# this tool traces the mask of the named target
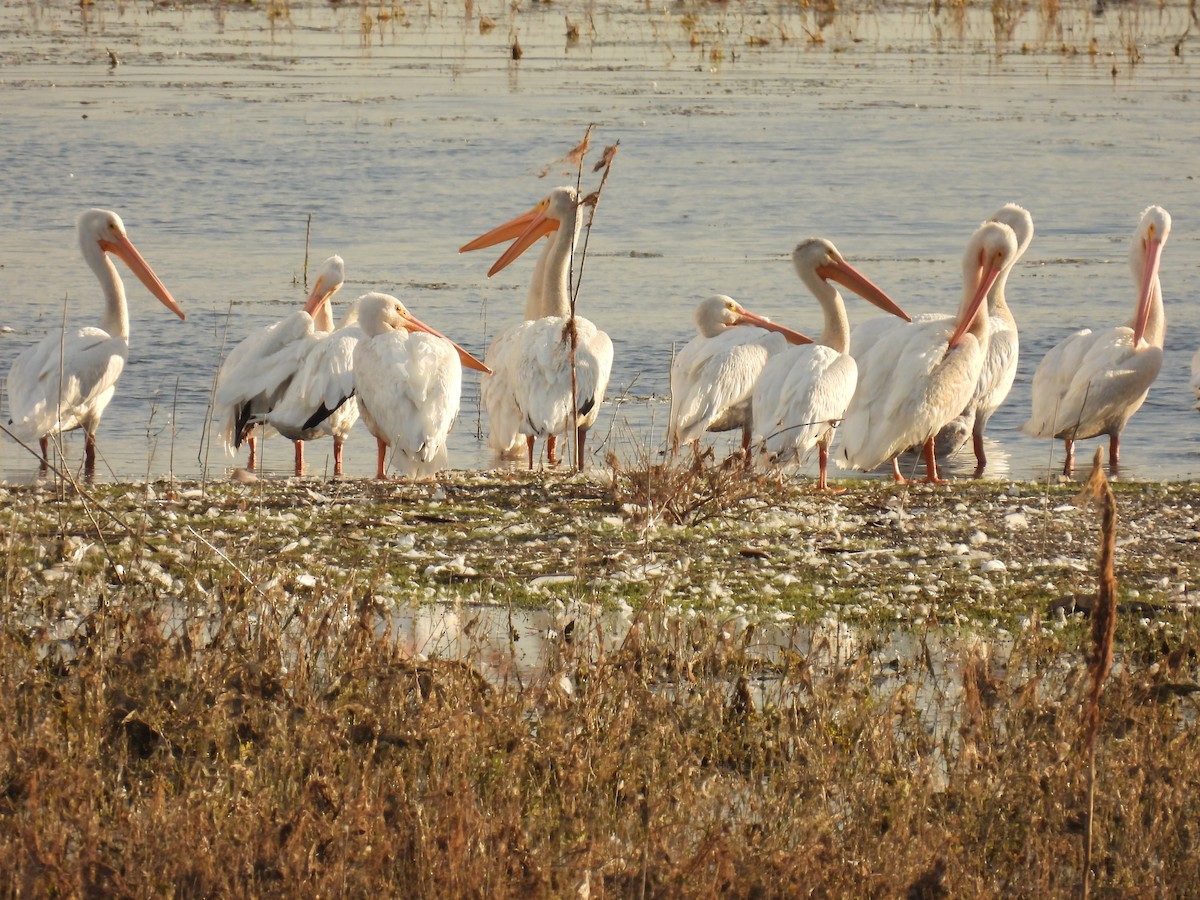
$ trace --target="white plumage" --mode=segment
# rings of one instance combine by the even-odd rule
[[[364,335],[354,349],[353,360],[355,388],[361,417],[378,442],[377,478],[385,479],[387,447],[392,447],[394,464],[409,478],[429,477],[448,466],[446,440],[459,408],[462,376],[460,361],[486,373],[487,367],[450,340],[413,317],[396,297],[372,292],[358,299],[360,326]]]
[[[117,270],[106,254],[118,255],[158,300],[183,320],[184,313],[129,239],[120,216],[109,210],[91,209],[81,214],[76,224],[81,252],[102,286],[106,310],[101,327],[84,327],[51,334],[21,354],[13,363],[6,379],[10,428],[20,440],[40,442],[43,473],[47,465],[48,436],[82,427],[85,431],[85,475],[94,475],[95,455],[95,434],[105,409],[111,400],[128,354],[129,325],[125,291]]]
[[[1053,348],[1040,363],[1033,378],[1032,415],[1021,429],[1034,437],[1064,439],[1066,456],[1063,471],[1069,474],[1073,469],[1074,441],[1104,434],[1110,437],[1110,464],[1115,470],[1119,464],[1119,435],[1132,415],[1140,408],[1162,366],[1165,319],[1158,273],[1162,247],[1170,234],[1171,218],[1163,208],[1153,205],[1143,212],[1130,249],[1130,267],[1139,290],[1134,315],[1126,325],[1093,331],[1087,328],[1069,336]]]
[[[277,322],[254,331],[231,350],[219,369],[216,381],[213,416],[217,423],[219,437],[226,452],[232,454],[246,441],[250,448],[248,468],[252,470],[256,467],[256,440],[252,432],[257,424],[262,423],[283,397],[291,380],[303,363],[306,353],[312,348],[314,335],[333,331],[333,318],[327,302],[341,287],[344,277],[344,264],[341,257],[336,255],[326,260],[320,268],[304,308]],[[297,449],[297,467],[303,463]]]
[[[354,350],[364,335],[358,323],[358,305],[356,301],[335,331],[310,334],[301,355],[301,363],[277,402],[264,419],[284,437],[297,442],[297,476],[302,465],[301,442],[314,440],[324,435],[332,435],[334,444],[334,476],[343,475],[343,445],[353,426],[359,419],[358,403],[354,395]]]
[[[597,419],[611,372],[613,349],[611,339],[586,318],[575,316],[575,391],[577,418],[573,411],[570,356],[570,281],[572,254],[581,224],[578,213],[581,203],[574,187],[557,187],[534,208],[465,245],[459,252],[483,248],[511,239],[513,243],[489,270],[489,277],[507,266],[544,235],[551,237],[535,265],[526,302],[525,321],[501,330],[484,357],[492,373],[481,380],[481,399],[489,419],[488,445],[499,454],[518,452],[523,437],[532,469],[535,440],[540,437],[546,438],[548,462],[555,464],[557,435],[576,427],[576,465],[584,467],[586,434]]]
[[[1192,357],[1191,368],[1191,385],[1193,390],[1200,402],[1200,349],[1198,349]],[[1200,409],[1200,405],[1198,405],[1197,409]]]
[[[882,309],[907,321],[908,317],[887,295],[847,263],[831,242],[821,238],[811,238],[798,245],[791,256],[798,275],[821,304],[824,314],[824,329],[819,344],[788,346],[768,359],[757,381],[752,398],[753,438],[774,464],[807,463],[814,448],[819,450],[819,489],[826,491],[828,450],[835,431],[853,397],[857,381],[857,363],[848,353],[850,340],[849,324],[842,297],[829,281],[839,282]]]
[[[693,315],[698,333],[676,356],[671,366],[671,403],[668,436],[673,451],[700,438],[705,431],[743,430],[743,449],[749,449],[752,420],[750,408],[755,385],[769,358],[792,343],[812,343],[810,338],[749,311],[727,295],[715,295],[700,302]]]
[[[984,302],[996,279],[1015,259],[1018,241],[1009,225],[986,221],[972,236],[963,260],[964,292],[956,322],[916,322],[888,329],[871,348],[860,352],[852,335],[851,350],[859,366],[859,383],[843,422],[839,463],[869,471],[891,459],[894,479],[904,481],[895,457],[911,446],[924,446],[928,482],[940,481],[934,455],[933,436],[963,410],[973,394],[981,372],[988,340],[988,318]]]
[[[939,455],[956,452],[970,437],[976,457],[976,477],[981,476],[986,466],[986,454],[983,438],[988,421],[1007,397],[1015,380],[1019,356],[1019,338],[1015,319],[1007,303],[1005,290],[1011,267],[1000,274],[988,296],[989,338],[983,365],[975,391],[962,412],[941,429],[935,440],[935,449]],[[1033,220],[1028,211],[1016,204],[1006,204],[990,216],[988,221],[1000,222],[1012,228],[1019,243],[1014,264],[1026,253],[1034,234]],[[878,317],[862,323],[853,331],[851,353],[863,354],[887,331],[901,326],[889,317]],[[951,322],[954,316],[937,313],[921,313],[914,317],[916,323]]]

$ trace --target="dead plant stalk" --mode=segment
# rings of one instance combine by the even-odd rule
[[[1088,665],[1090,680],[1089,692],[1084,705],[1082,719],[1088,762],[1087,807],[1084,835],[1084,858],[1080,894],[1086,900],[1090,892],[1094,818],[1096,745],[1100,720],[1100,701],[1104,682],[1111,670],[1117,606],[1117,587],[1114,568],[1116,522],[1115,498],[1102,469],[1103,450],[1098,448],[1095,454],[1092,471],[1080,494],[1081,498],[1089,496],[1100,505],[1102,517],[1102,536],[1099,556],[1098,595],[1091,617],[1091,644]]]

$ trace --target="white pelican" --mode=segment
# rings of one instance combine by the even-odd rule
[[[1065,440],[1065,475],[1074,469],[1074,441],[1107,433],[1110,440],[1110,467],[1115,470],[1119,467],[1119,436],[1128,420],[1140,408],[1162,366],[1165,319],[1158,273],[1162,248],[1170,233],[1171,217],[1162,207],[1152,206],[1143,212],[1130,249],[1130,266],[1139,291],[1133,318],[1125,325],[1093,332],[1088,328],[1066,337],[1045,356],[1033,376],[1032,417],[1020,427],[1030,436]]]
[[[250,445],[248,468],[254,470],[256,463],[256,440],[252,430],[272,409],[282,397],[289,382],[299,368],[314,334],[333,330],[333,318],[327,300],[342,287],[345,266],[341,257],[334,255],[322,263],[304,308],[268,326],[257,329],[231,350],[219,369],[216,381],[213,418],[218,422],[219,435],[227,452],[233,454],[245,440]],[[297,476],[302,463],[302,450],[297,447]]]
[[[359,303],[355,301],[336,330],[314,333],[308,337],[300,365],[270,412],[260,418],[296,444],[296,475],[301,477],[303,466],[303,443],[327,434],[333,436],[334,476],[343,475],[343,445],[350,431],[359,418],[358,404],[354,394],[353,356],[355,348],[364,335],[359,325]]]
[[[750,407],[755,384],[769,357],[791,344],[811,343],[812,339],[747,310],[727,295],[714,295],[700,302],[693,315],[698,333],[676,356],[671,367],[671,404],[668,431],[672,452],[677,452],[680,446],[698,440],[705,431],[716,432],[741,428],[743,450],[749,450],[752,424]]]
[[[48,465],[48,436],[82,427],[85,432],[85,475],[93,477],[95,464],[95,435],[104,411],[111,400],[128,355],[129,321],[124,287],[115,267],[106,254],[117,255],[156,298],[183,320],[185,314],[127,236],[123,222],[115,212],[91,208],[78,216],[77,229],[82,254],[102,286],[106,308],[101,327],[86,327],[51,334],[16,358],[6,379],[11,430],[21,441],[39,440],[43,473]]]
[[[1200,402],[1200,349],[1198,349],[1192,358],[1191,369],[1192,374],[1191,381],[1191,386],[1197,397]],[[1198,405],[1197,409],[1200,409],[1200,405]]]
[[[377,479],[386,479],[386,451],[390,445],[408,477],[427,477],[448,466],[446,439],[459,408],[462,375],[460,362],[486,374],[488,367],[449,339],[413,317],[396,297],[372,292],[358,299],[359,324],[364,336],[355,347],[353,364],[355,387],[361,417],[378,442]]]
[[[997,279],[988,297],[989,339],[984,364],[976,390],[961,413],[941,429],[935,440],[935,450],[940,454],[948,454],[958,450],[970,436],[977,463],[975,475],[981,477],[986,466],[986,455],[983,438],[988,420],[1007,397],[1015,380],[1019,351],[1018,334],[1015,320],[1006,301],[1005,290],[1011,266]],[[988,220],[1003,223],[1013,229],[1018,241],[1018,249],[1014,264],[1024,255],[1034,236],[1034,225],[1030,213],[1018,205],[1009,203],[993,213]],[[889,317],[880,317],[864,322],[853,331],[851,354],[862,354],[889,329],[901,326]],[[947,314],[921,313],[914,318],[916,322],[950,322],[953,317]]]
[[[1019,357],[1019,337],[1015,319],[1007,303],[1005,289],[1009,274],[1028,249],[1034,235],[1034,226],[1031,214],[1017,204],[1006,204],[989,217],[989,221],[1001,222],[1012,228],[1019,244],[1013,264],[1004,270],[993,286],[988,298],[988,309],[990,336],[983,369],[973,395],[963,412],[942,429],[936,440],[936,447],[944,453],[956,451],[970,436],[976,460],[976,477],[982,477],[987,461],[983,438],[988,421],[1008,396],[1015,380]]]
[[[827,490],[828,446],[853,396],[858,377],[856,361],[849,355],[850,328],[842,296],[830,282],[838,282],[878,307],[909,322],[909,317],[881,290],[848,263],[830,241],[819,238],[809,238],[798,245],[791,256],[798,275],[816,297],[824,311],[824,330],[818,343],[783,348],[766,362],[753,390],[752,409],[754,440],[761,445],[771,461],[782,464],[794,459],[801,465],[806,464],[814,447],[818,449],[819,475],[818,490]]]
[[[1018,244],[1013,230],[1000,222],[986,222],[971,236],[963,262],[964,290],[956,322],[916,322],[888,330],[868,351],[855,356],[859,369],[859,384],[842,423],[841,464],[869,471],[891,459],[894,480],[903,481],[896,456],[910,447],[920,445],[924,450],[927,482],[940,482],[932,438],[963,409],[973,394],[982,369],[988,340],[988,316],[984,302],[995,281],[1014,261]]]
[[[582,204],[574,187],[557,187],[534,208],[462,247],[459,252],[483,248],[510,239],[513,243],[488,271],[489,277],[507,266],[540,238],[550,234],[550,240],[535,265],[526,306],[526,321],[500,331],[484,358],[494,374],[482,378],[480,395],[489,417],[489,446],[501,453],[513,452],[524,435],[531,469],[536,438],[545,437],[549,464],[556,464],[556,436],[576,426],[576,463],[583,468],[587,432],[597,419],[611,371],[613,350],[610,338],[585,317],[574,316],[576,416],[572,415],[572,389],[569,287],[573,253],[580,226],[579,209]]]

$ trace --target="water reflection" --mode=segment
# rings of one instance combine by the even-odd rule
[[[593,432],[628,463],[661,450],[671,347],[691,337],[691,310],[707,294],[725,292],[800,330],[819,330],[817,305],[802,295],[787,258],[795,242],[813,233],[830,237],[911,312],[949,312],[958,303],[961,249],[978,220],[1006,200],[1033,211],[1038,236],[1008,286],[1023,345],[1017,383],[989,425],[994,477],[1044,478],[1051,449],[1016,430],[1028,415],[1031,374],[1045,352],[1072,329],[1123,322],[1133,300],[1124,251],[1140,210],[1161,201],[1178,223],[1161,268],[1169,333],[1162,373],[1121,441],[1127,478],[1188,478],[1200,474],[1188,361],[1200,341],[1200,320],[1182,299],[1200,294],[1200,234],[1189,228],[1191,116],[1200,89],[1190,57],[1169,51],[1188,23],[1187,5],[1172,2],[1150,17],[1064,8],[1048,43],[1038,14],[1017,21],[1008,53],[976,52],[995,42],[990,10],[847,9],[821,31],[824,41],[750,42],[755,19],[705,8],[687,29],[674,8],[611,5],[589,16],[573,3],[502,10],[489,33],[448,2],[374,25],[365,43],[359,7],[300,2],[276,19],[253,5],[220,6],[220,14],[154,7],[0,6],[0,59],[5,65],[0,212],[12,223],[0,269],[0,325],[0,372],[30,343],[60,326],[65,305],[72,325],[98,322],[98,293],[78,255],[72,227],[79,210],[96,204],[118,209],[190,316],[187,323],[160,322],[132,284],[130,360],[99,434],[101,477],[220,476],[232,463],[206,443],[209,391],[223,347],[299,303],[308,215],[312,215],[310,259],[339,253],[347,259],[347,296],[379,289],[411,302],[477,354],[520,313],[530,267],[515,266],[489,281],[485,266],[455,250],[539,184],[575,175],[536,176],[595,123],[594,146],[623,143],[590,242],[579,308],[612,336],[616,349],[610,403]],[[494,466],[479,436],[478,382],[471,375],[449,451],[454,468]],[[365,478],[373,472],[373,445],[361,428],[346,449],[348,473]],[[8,440],[0,440],[0,478],[28,480],[31,459]],[[769,13],[791,36],[820,29],[811,12],[789,4]],[[563,15],[588,24],[576,46],[563,50]],[[1122,48],[1130,34],[1147,37],[1143,62],[1130,66]],[[321,443],[312,446],[313,474],[331,471]],[[278,442],[267,465],[285,472],[287,447]],[[517,63],[508,50],[515,29],[525,53]],[[68,463],[78,459],[82,441],[67,438]],[[1084,52],[1093,36],[1102,48],[1095,61]],[[1056,51],[1072,41],[1084,49],[1074,57]],[[123,60],[110,70],[106,46]]]

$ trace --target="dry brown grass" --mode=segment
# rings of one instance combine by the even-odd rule
[[[1082,868],[1086,765],[1077,740],[1089,681],[1084,629],[1027,628],[999,663],[985,640],[938,673],[922,654],[881,665],[884,630],[848,655],[731,627],[717,615],[669,615],[665,598],[645,601],[621,646],[598,645],[585,627],[562,627],[542,675],[523,683],[485,680],[478,660],[408,657],[385,629],[374,586],[390,563],[370,563],[355,580],[321,582],[310,593],[286,594],[260,547],[228,562],[196,555],[189,564],[198,586],[167,602],[162,588],[137,570],[135,539],[116,529],[109,549],[128,576],[123,584],[100,572],[96,608],[81,603],[69,580],[36,610],[20,602],[40,576],[22,554],[36,542],[46,572],[65,554],[79,504],[64,496],[7,521],[6,605],[0,631],[0,890],[9,895],[358,896],[800,896],[1064,896],[1077,890]],[[1131,625],[1118,626],[1115,667],[1105,686],[1097,740],[1104,748],[1104,775],[1096,790],[1093,859],[1097,893],[1200,883],[1200,733],[1195,724],[1197,625],[1184,615],[1152,641],[1131,641]],[[670,476],[686,496],[679,514],[732,524],[748,502],[780,489],[697,463]],[[412,488],[387,503],[408,520],[457,531],[473,527]],[[604,489],[578,481],[547,484],[521,479],[503,487],[514,502],[546,503],[547,495]],[[236,509],[265,511],[289,502],[288,487],[253,495],[230,488],[235,505],[210,521],[230,530]],[[486,484],[472,480],[458,486],[464,510],[478,509]],[[370,486],[357,520],[382,537],[389,526],[368,503]],[[622,473],[614,490],[639,500],[639,473]],[[64,635],[56,603],[87,610]],[[935,626],[904,626],[928,645],[943,639]],[[646,505],[665,510],[671,501],[646,481]],[[220,494],[195,501],[218,508]],[[153,543],[171,544],[153,525]]]

